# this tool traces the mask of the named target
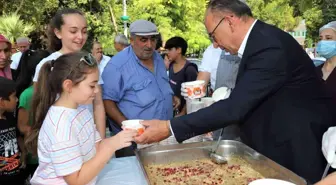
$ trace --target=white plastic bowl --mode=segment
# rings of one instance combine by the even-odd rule
[[[290,182],[285,181],[276,179],[259,179],[254,181],[253,180],[250,184],[249,182],[249,185],[296,185]]]
[[[194,81],[182,83],[182,87],[187,89],[187,95],[189,99],[194,99],[201,98],[205,96],[206,87],[205,86],[205,81],[201,80],[196,80],[198,81]]]
[[[133,129],[138,131],[139,135],[143,133],[145,128],[145,127],[139,122],[144,120],[142,120],[126,120],[122,122],[123,129],[127,130],[128,129]]]
[[[231,90],[229,88],[225,87],[221,87],[217,89],[216,89],[212,95],[212,97],[215,102],[228,98],[230,96]]]

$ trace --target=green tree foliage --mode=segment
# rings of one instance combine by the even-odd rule
[[[270,24],[274,25],[284,30],[289,31],[293,30],[298,24],[300,20],[300,18],[294,16],[294,8],[290,5],[288,0],[247,0],[247,2],[251,8],[253,13],[255,17]]]
[[[302,18],[306,20],[307,31],[307,35],[306,39],[309,47],[318,40],[318,31],[320,27],[327,23],[331,21],[336,20],[336,5],[335,0],[291,0],[290,3],[295,9],[295,15],[299,15],[303,17]]]
[[[15,14],[10,14],[12,15],[6,15],[0,16],[0,33],[5,35],[11,42],[14,42],[16,38],[24,36],[28,36],[29,33],[33,31],[34,28],[32,24],[28,23],[24,23],[20,18],[19,16]]]
[[[34,25],[34,29],[30,36],[35,43],[42,44],[45,37],[45,32],[49,21],[54,14],[59,8],[66,7],[70,7],[79,9],[84,12],[89,24],[89,38],[85,48],[89,51],[92,41],[95,39],[99,40],[108,53],[114,53],[113,40],[116,32],[123,33],[124,27],[123,21],[119,18],[123,15],[123,7],[122,0],[23,0],[0,0],[0,16],[10,14],[16,12],[25,23],[28,22]],[[164,41],[174,36],[181,36],[187,40],[189,47],[188,52],[202,52],[210,43],[203,22],[206,5],[207,0],[127,0],[127,13],[130,18],[128,25],[135,20],[140,19],[144,19],[152,21],[157,25]],[[336,12],[334,0],[247,0],[256,18],[277,26],[282,29],[290,31],[299,23],[300,19],[306,19],[306,23],[308,28],[308,37],[312,39],[317,38],[317,31],[320,26],[328,21],[335,20]]]

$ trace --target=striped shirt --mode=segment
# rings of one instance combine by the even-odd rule
[[[95,156],[96,152],[95,143],[101,140],[100,136],[94,124],[94,121],[91,113],[85,108],[72,109],[56,106],[51,106],[44,121],[39,133],[38,142],[38,149],[39,165],[31,181],[31,185],[67,184],[62,176],[68,175],[80,170],[83,164]],[[88,184],[95,184],[97,178],[95,178]]]

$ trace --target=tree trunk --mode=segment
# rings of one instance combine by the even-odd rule
[[[111,21],[114,27],[115,33],[118,33],[118,28],[116,22],[115,16],[114,15],[113,10],[110,4],[109,6],[108,4],[110,16],[111,17]]]

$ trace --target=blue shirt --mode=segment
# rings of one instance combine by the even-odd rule
[[[153,55],[154,67],[154,72],[152,72],[145,66],[142,63],[135,54],[131,46],[129,46],[112,58],[105,68],[102,77],[104,82],[103,89],[103,100],[113,100],[127,119],[141,119],[148,120],[153,119],[168,120],[173,117],[173,92],[170,86],[162,57],[155,51]]]

